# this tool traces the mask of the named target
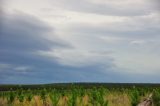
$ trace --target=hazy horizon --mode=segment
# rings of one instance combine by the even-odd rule
[[[0,84],[31,84],[73,82],[102,82],[125,83],[160,83],[160,19],[159,0],[83,0],[77,1],[79,0],[0,0]]]

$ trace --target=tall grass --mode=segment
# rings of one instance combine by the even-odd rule
[[[87,97],[87,100],[84,102],[88,102],[87,103],[86,105],[99,106],[107,106],[111,105],[112,106],[112,104],[117,105],[121,104],[121,101],[119,101],[111,103],[113,101],[115,101],[114,97],[112,101],[112,98],[108,98],[114,96],[114,94],[118,94],[122,95],[118,97],[123,97],[124,93],[126,95],[128,95],[123,98],[129,98],[126,100],[131,100],[127,103],[130,103],[130,106],[137,106],[137,105],[140,101],[141,97],[146,97],[144,96],[150,93],[153,93],[153,97],[152,97],[154,105],[156,106],[160,106],[160,88],[148,89],[150,88],[135,88],[137,87],[129,88],[116,88],[108,89],[104,87],[96,87],[87,89],[82,87],[73,86],[69,89],[57,89],[47,88],[32,90],[28,89],[30,90],[19,89],[14,91],[8,91],[4,92],[0,91],[0,103],[3,100],[7,100],[8,104],[5,105],[12,104],[14,104],[14,101],[19,100],[20,103],[22,103],[26,101],[28,101],[28,103],[33,105],[35,104],[32,104],[34,100],[33,98],[36,96],[38,96],[42,102],[44,106],[58,106],[62,101],[68,106],[77,106],[81,105],[82,106],[86,103],[83,103],[84,101],[84,98]],[[121,99],[116,99],[119,100],[123,100]],[[1,100],[1,97],[2,98],[4,99]],[[64,100],[65,97],[65,101],[62,100]]]

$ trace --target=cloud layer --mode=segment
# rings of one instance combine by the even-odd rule
[[[160,50],[158,49],[160,45],[160,17],[158,5],[156,0],[153,1],[149,0],[124,0],[120,1],[114,0],[111,1],[107,0],[83,0],[79,1],[71,0],[45,0],[47,1],[39,0],[6,0],[1,7],[3,7],[0,19],[0,76],[1,80],[0,83],[41,83],[64,82],[132,82],[159,82],[160,68]]]

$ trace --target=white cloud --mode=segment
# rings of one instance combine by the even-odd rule
[[[111,0],[83,0],[79,1],[73,0],[59,0],[61,1],[54,0],[50,0],[50,2],[58,8],[65,9],[67,9],[71,11],[81,12],[88,13],[98,14],[107,15],[124,16],[133,16],[140,15],[149,14],[154,11],[153,6],[149,1],[150,0],[140,0],[142,1],[136,0],[123,0],[119,1],[115,0],[109,1]]]
[[[22,72],[26,72],[26,71],[31,69],[31,67],[27,66],[17,66],[19,67],[15,67],[14,70]]]
[[[112,58],[108,55],[110,55],[110,52],[96,52],[84,50],[72,49],[53,49],[55,50],[47,51],[38,51],[37,54],[43,56],[50,58],[52,61],[52,58],[56,58],[58,62],[64,65],[67,65],[75,67],[80,67],[92,65],[97,65],[97,64],[101,65],[104,64],[102,65],[112,64]]]
[[[14,71],[22,73],[26,73],[32,69],[34,68],[30,66],[26,66],[16,65],[12,64],[0,63],[0,71],[10,71],[14,72]]]
[[[130,44],[137,45],[145,44],[147,42],[144,40],[133,40],[135,41],[131,41]]]

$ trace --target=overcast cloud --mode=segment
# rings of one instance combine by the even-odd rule
[[[121,1],[113,0],[68,0],[20,0],[1,0],[0,31],[0,83],[41,83],[64,82],[159,82],[160,68],[160,19],[159,0],[119,0]]]

